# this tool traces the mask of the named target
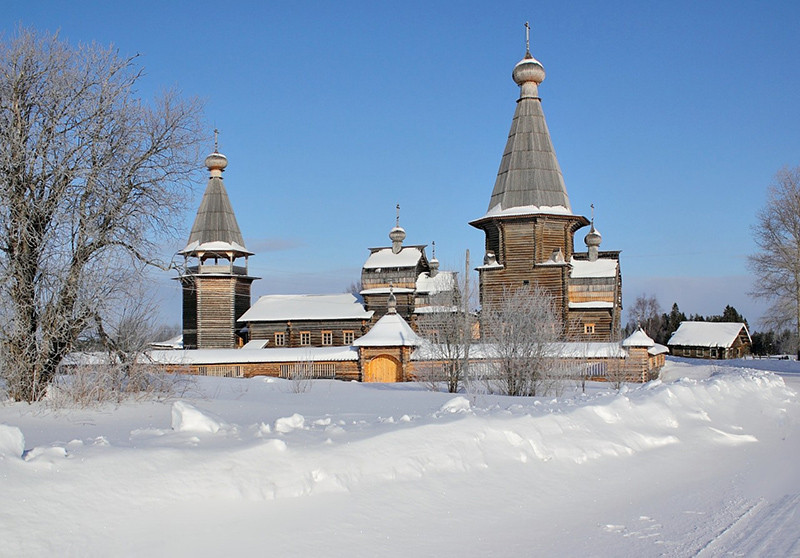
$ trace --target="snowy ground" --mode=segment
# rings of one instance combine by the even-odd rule
[[[263,378],[246,380],[199,378],[188,396],[164,403],[133,403],[90,410],[55,410],[39,405],[0,403],[0,554],[11,556],[214,556],[240,554],[270,556],[800,556],[800,365],[783,361],[737,361],[722,367],[689,360],[672,360],[664,370],[663,380],[613,393],[608,385],[592,384],[586,394],[569,394],[557,400],[438,394],[414,384],[382,386],[319,380],[306,393],[293,393],[291,382]]]

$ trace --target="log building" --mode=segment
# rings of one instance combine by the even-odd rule
[[[485,233],[485,253],[483,265],[479,267],[481,307],[489,307],[506,293],[528,285],[547,289],[565,326],[565,334],[571,339],[590,341],[619,340],[622,304],[619,252],[598,251],[602,236],[587,218],[573,213],[562,174],[545,120],[538,89],[545,76],[543,66],[527,50],[524,58],[513,68],[512,77],[521,90],[486,215],[469,223]],[[587,252],[575,252],[574,237],[576,231],[591,223],[591,228],[585,239]]]

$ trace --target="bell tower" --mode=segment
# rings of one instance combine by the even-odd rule
[[[250,306],[251,283],[258,278],[248,275],[248,257],[254,254],[246,248],[221,176],[228,163],[227,158],[218,152],[215,146],[215,151],[204,160],[209,172],[208,183],[194,222],[186,247],[178,253],[185,257],[184,273],[178,278],[183,288],[183,341],[185,349],[236,348],[246,341],[243,323],[239,325],[237,321]]]

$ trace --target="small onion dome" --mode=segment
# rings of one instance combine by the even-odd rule
[[[528,52],[522,60],[516,64],[512,72],[512,77],[516,84],[520,86],[524,83],[529,82],[534,82],[541,85],[545,78],[545,72],[542,64],[538,61]]]
[[[221,171],[225,169],[228,163],[227,158],[223,155],[215,151],[215,152],[206,157],[205,162],[205,166],[210,170],[217,170]]]
[[[584,241],[587,247],[599,247],[602,241],[602,237],[600,233],[595,228],[593,222],[591,228],[587,234],[584,239]]]
[[[397,242],[402,243],[406,236],[406,232],[402,227],[396,226],[390,230],[389,237],[393,243]]]

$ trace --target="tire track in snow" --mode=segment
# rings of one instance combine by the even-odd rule
[[[747,509],[743,513],[698,551],[695,556],[701,558],[724,556],[770,557],[774,556],[791,557],[800,557],[800,498],[800,494],[790,494],[773,503],[769,504],[763,499]]]

